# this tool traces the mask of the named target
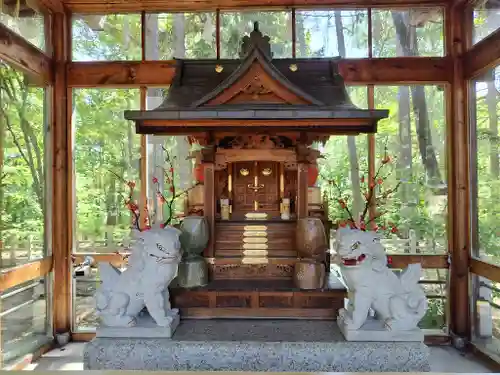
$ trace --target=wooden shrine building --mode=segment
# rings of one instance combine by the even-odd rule
[[[209,270],[209,284],[195,288],[172,287],[172,302],[186,318],[258,318],[333,319],[344,302],[345,290],[327,281],[320,289],[300,289],[295,282],[295,268],[302,260],[297,235],[301,220],[319,220],[327,233],[348,216],[326,180],[342,181],[341,195],[363,203],[363,193],[377,172],[384,145],[388,144],[393,172],[379,190],[401,186],[394,198],[381,203],[387,213],[379,222],[392,221],[399,231],[384,233],[383,241],[395,271],[421,262],[424,275],[421,280],[430,307],[421,325],[428,344],[448,344],[480,354],[499,368],[500,198],[500,6],[498,0],[201,0],[0,0],[0,231],[1,369],[20,368],[39,354],[57,347],[55,338],[69,335],[72,341],[92,341],[99,323],[94,302],[101,261],[126,268],[134,239],[130,231],[131,214],[122,199],[133,185],[137,208],[147,210],[156,197],[150,185],[164,148],[191,143],[199,184],[189,191],[184,213],[205,216],[211,237],[202,257]],[[329,258],[325,253],[321,261],[328,271]]]
[[[202,145],[199,159],[204,169],[204,183],[191,191],[189,205],[191,210],[198,208],[208,220],[210,229],[210,242],[205,254],[211,264],[211,285],[203,291],[182,291],[175,301],[179,307],[192,307],[183,314],[217,317],[266,316],[314,317],[335,318],[337,310],[330,306],[342,307],[344,292],[325,289],[311,296],[293,287],[292,279],[293,267],[298,258],[296,239],[296,219],[317,215],[324,218],[321,192],[314,186],[317,169],[316,161],[320,154],[312,144],[323,143],[332,135],[350,135],[375,132],[378,120],[388,116],[388,110],[361,110],[351,103],[335,59],[312,60],[302,59],[273,59],[268,36],[263,36],[256,21],[254,30],[242,39],[240,60],[177,60],[175,75],[167,96],[159,107],[148,111],[126,111],[125,117],[136,122],[136,131],[141,134],[170,135],[185,135]],[[211,305],[208,298],[198,306],[180,298],[203,292],[216,294],[215,305]],[[288,297],[293,291],[304,295],[304,299]],[[224,295],[228,278],[232,281],[231,291]],[[325,252],[322,259],[328,266],[329,260]],[[239,296],[235,295],[235,285],[240,285]],[[225,309],[247,307],[249,311]],[[262,288],[266,291],[262,298],[257,297]]]

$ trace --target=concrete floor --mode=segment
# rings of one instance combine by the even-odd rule
[[[492,371],[469,355],[464,356],[454,349],[450,347],[431,347],[431,368],[432,372],[465,373],[492,373]],[[84,343],[70,343],[63,349],[56,349],[46,354],[35,363],[28,366],[25,370],[40,371],[74,370],[83,370],[83,364],[82,362]]]

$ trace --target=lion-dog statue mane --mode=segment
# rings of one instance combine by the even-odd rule
[[[427,309],[427,300],[424,292],[419,283],[422,272],[420,264],[411,264],[398,276],[388,267],[386,252],[377,233],[347,228],[341,228],[337,233],[337,260],[339,264],[342,276],[349,292],[349,302],[346,308],[341,310],[339,314],[343,319],[348,330],[359,330],[367,320],[371,308],[375,313],[375,318],[382,321],[386,330],[395,331],[407,331],[417,329],[417,325],[424,316]]]
[[[163,228],[154,228],[143,231],[134,231],[138,240],[132,251],[127,269],[121,271],[109,263],[99,263],[99,269],[102,283],[96,294],[97,313],[100,317],[103,324],[107,326],[122,327],[136,326],[137,318],[145,306],[157,325],[167,327],[173,322],[173,315],[178,313],[178,309],[171,309],[169,298],[168,287],[171,281],[177,276],[178,265],[182,257],[180,239],[181,231],[171,226]]]

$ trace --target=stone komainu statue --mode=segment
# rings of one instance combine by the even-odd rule
[[[424,292],[419,283],[422,271],[420,264],[411,264],[398,276],[387,265],[387,259],[384,247],[376,233],[343,228],[337,232],[337,260],[340,266],[342,276],[349,291],[349,303],[346,309],[342,309],[339,313],[343,318],[348,329],[357,330],[364,324],[368,316],[370,308],[375,311],[375,318],[383,321],[386,329],[394,331],[406,331],[416,329],[418,324],[425,314],[427,309],[427,300]]]
[[[102,284],[96,294],[97,313],[101,318],[103,324],[107,326],[126,327],[135,326],[138,314],[146,307],[151,316],[159,326],[169,326],[173,320],[172,316],[178,313],[178,309],[171,309],[169,298],[168,287],[171,281],[177,276],[178,266],[181,259],[181,247],[179,239],[181,231],[171,226],[163,228],[155,228],[141,232],[137,231],[138,243],[132,250],[128,268],[122,272],[109,263],[100,263],[99,268]]]

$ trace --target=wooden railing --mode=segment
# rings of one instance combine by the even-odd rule
[[[434,239],[419,240],[414,230],[409,230],[408,238],[400,238],[396,236],[381,239],[381,241],[385,248],[388,254],[427,254],[431,255],[444,254],[448,251],[445,246]],[[330,230],[330,249],[335,249],[335,230]]]
[[[40,259],[44,257],[44,241],[33,237],[29,237],[22,240],[18,239],[11,239],[7,242],[1,243],[0,250],[0,266],[2,269],[15,267],[21,264],[24,264],[34,260]]]

